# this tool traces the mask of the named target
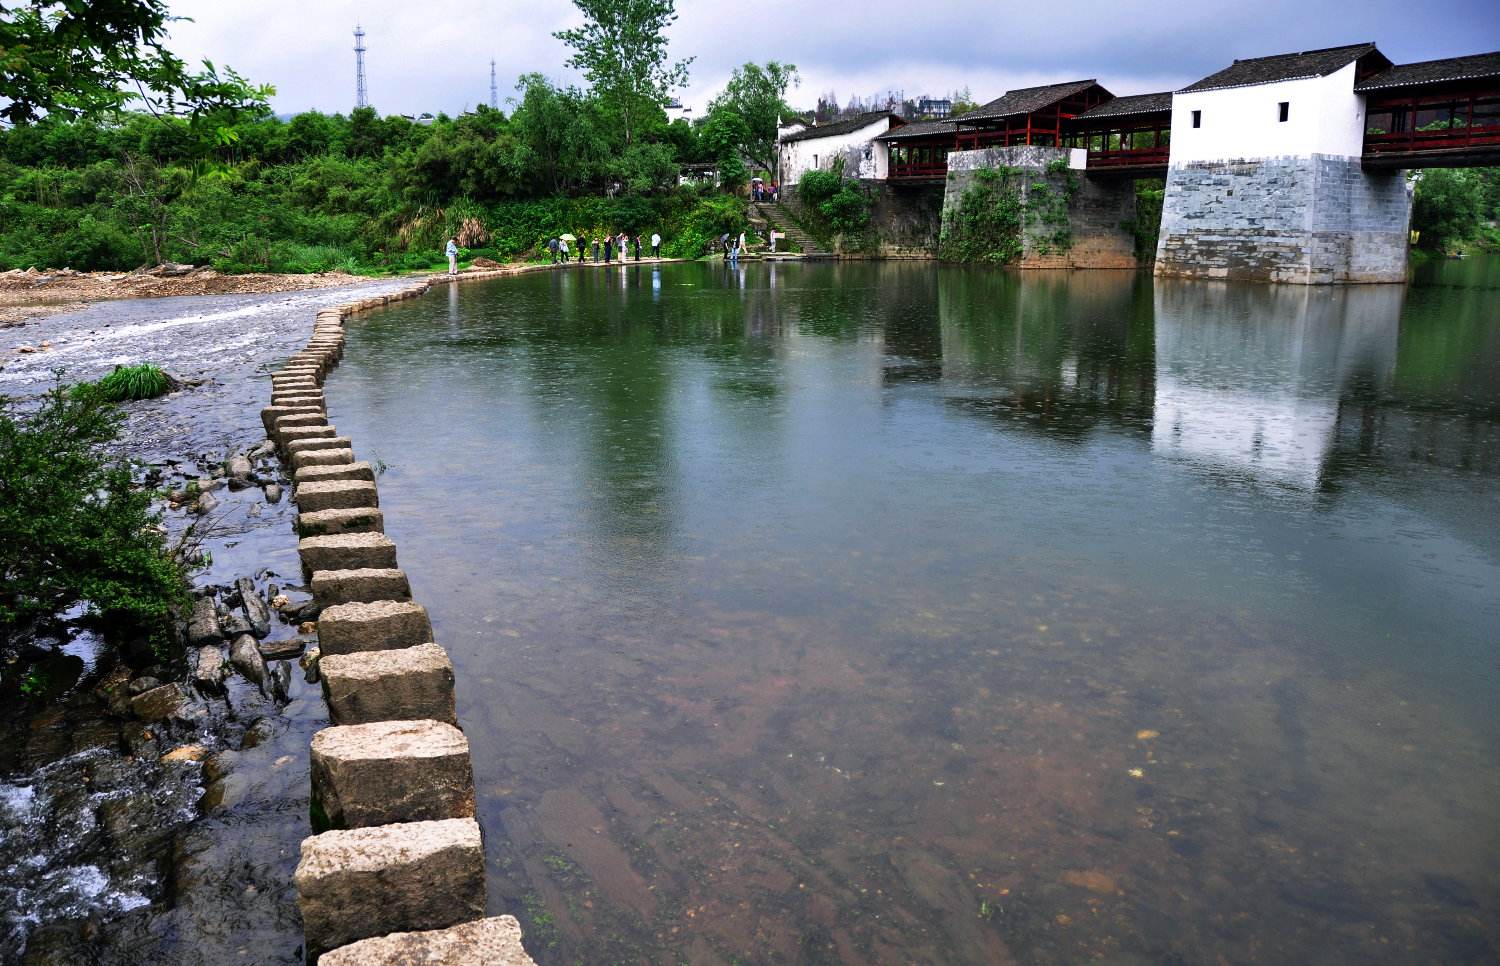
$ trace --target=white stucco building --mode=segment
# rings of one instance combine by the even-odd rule
[[[874,139],[906,121],[891,112],[871,112],[829,124],[792,130],[780,136],[778,177],[782,185],[795,185],[805,172],[812,170],[832,170],[842,158],[844,176],[866,179],[886,179],[888,171],[889,154],[887,146]]]

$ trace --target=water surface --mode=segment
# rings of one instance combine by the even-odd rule
[[[520,914],[539,961],[910,962],[1493,961],[1500,953],[1500,485],[1500,262],[1425,265],[1413,286],[1306,288],[1157,281],[1136,273],[1015,273],[897,263],[587,268],[453,288],[353,322],[344,364],[329,381],[331,416],[376,461],[390,535],[459,672],[460,717],[473,745],[494,910]]]

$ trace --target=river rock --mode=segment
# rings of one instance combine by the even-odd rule
[[[225,468],[227,476],[244,480],[248,478],[253,472],[253,467],[249,459],[241,454],[236,454],[228,460]]]
[[[236,586],[241,598],[241,605],[252,632],[258,638],[264,638],[269,632],[271,624],[271,613],[264,600],[256,589],[253,580],[243,576],[236,581]]]
[[[230,659],[233,665],[249,680],[264,689],[267,679],[267,668],[254,637],[245,633],[234,639],[230,647]]]
[[[288,702],[291,673],[291,666],[289,661],[281,660],[269,664],[268,680],[270,692],[275,698],[283,703]]]
[[[306,643],[300,638],[288,638],[274,641],[260,641],[259,646],[262,656],[268,661],[282,661],[294,659],[302,655]]]
[[[222,689],[224,679],[227,673],[223,650],[216,645],[209,645],[199,649],[193,673],[194,684],[202,691],[209,693],[219,693]]]
[[[279,484],[271,483],[265,486],[264,491],[265,498],[268,503],[274,504],[279,503],[282,495],[282,488]]]
[[[203,491],[194,503],[192,508],[195,513],[202,515],[210,513],[218,507],[219,501],[215,498],[211,492]]]
[[[225,637],[231,639],[242,634],[251,633],[252,628],[250,623],[241,613],[231,610],[221,618],[221,627]]]
[[[171,716],[186,701],[186,695],[178,684],[166,684],[133,697],[131,701],[132,713],[141,720],[149,723],[163,720]]]
[[[161,686],[162,682],[158,678],[150,676],[143,676],[130,681],[127,687],[127,691],[132,697]]]
[[[518,921],[513,916],[499,916],[463,923],[446,929],[399,933],[362,940],[327,953],[319,960],[320,966],[408,966],[412,964],[442,964],[456,966],[536,966],[522,945],[522,932]]]
[[[337,947],[390,932],[440,929],[482,917],[485,909],[484,857],[479,826],[472,818],[466,818],[331,831],[305,839],[294,878],[309,960]]]
[[[189,621],[187,634],[189,643],[194,646],[216,643],[223,639],[213,597],[200,597],[194,601]]]

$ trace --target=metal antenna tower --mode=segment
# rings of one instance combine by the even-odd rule
[[[364,44],[365,33],[361,25],[357,23],[354,33],[355,42],[354,51],[356,55],[356,89],[355,108],[368,108],[368,99],[364,59],[366,48]]]
[[[498,110],[498,91],[496,79],[496,62],[492,58],[490,66],[490,97],[489,104],[491,109]]]

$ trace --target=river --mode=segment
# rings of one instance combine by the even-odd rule
[[[1138,273],[1017,273],[909,263],[701,264],[540,274],[447,290],[358,320],[328,391],[333,421],[377,465],[389,533],[458,670],[460,719],[473,745],[494,910],[518,913],[538,961],[890,962],[1492,961],[1500,952],[1500,348],[1500,259],[1421,264],[1413,285],[1328,288],[1164,282]]]

